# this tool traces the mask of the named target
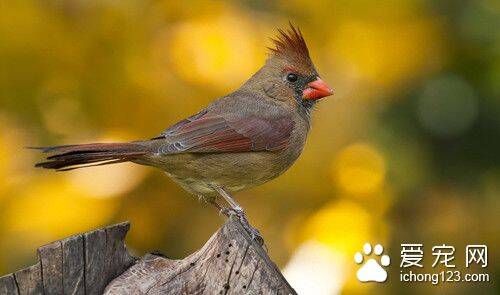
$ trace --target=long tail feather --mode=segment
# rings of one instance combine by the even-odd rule
[[[88,167],[95,166],[112,164],[130,161],[138,158],[147,153],[145,147],[141,144],[133,143],[97,143],[46,147],[34,148],[40,150],[44,153],[51,153],[52,155],[48,156],[44,162],[37,163],[34,167],[64,171]]]

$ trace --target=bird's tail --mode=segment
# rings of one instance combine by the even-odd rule
[[[37,167],[62,171],[70,170],[87,167],[112,164],[130,161],[138,158],[147,153],[146,147],[136,142],[128,143],[96,143],[86,144],[68,145],[48,147],[34,148],[40,150],[45,153],[51,153],[52,155],[48,156],[44,162],[39,162],[34,166]]]

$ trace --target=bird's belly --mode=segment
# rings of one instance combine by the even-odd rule
[[[187,191],[197,195],[209,196],[218,194],[213,188],[215,184],[216,185],[225,187],[228,191],[235,192],[245,189],[247,187],[244,185],[225,185],[219,181],[209,181],[205,179],[193,178],[180,178],[177,176],[167,172],[166,173],[171,179],[182,187]]]
[[[164,170],[168,176],[185,189],[195,194],[210,195],[215,193],[211,185],[217,185],[222,186],[232,192],[238,191],[264,183],[275,178],[281,174],[292,164],[294,160],[284,159],[281,154],[266,152],[254,152],[250,153],[202,154],[186,154],[168,155],[162,156],[154,160],[154,166]]]

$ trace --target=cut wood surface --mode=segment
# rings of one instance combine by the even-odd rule
[[[0,295],[21,294],[186,294],[296,294],[274,263],[270,259],[265,251],[246,231],[237,219],[229,219],[209,240],[200,250],[181,260],[170,259],[160,254],[148,254],[140,259],[133,258],[127,251],[123,240],[129,228],[129,223],[122,223],[57,241],[38,249],[39,262],[32,266],[0,278]]]
[[[131,266],[136,260],[127,251],[124,242],[125,235],[129,229],[129,223],[125,222],[51,243],[38,249],[39,262],[32,266],[0,278],[0,295],[17,294],[21,295],[28,294],[92,294],[102,294],[107,284]]]

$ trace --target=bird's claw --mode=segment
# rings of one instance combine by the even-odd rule
[[[250,226],[249,228],[245,228],[250,235],[252,239],[253,240],[257,242],[260,246],[265,248],[267,253],[267,247],[265,247],[264,240],[261,234],[260,235],[260,231],[255,228]]]
[[[235,215],[232,210],[232,209],[226,207],[222,207],[219,211],[220,216],[221,214],[226,216],[229,217],[232,215]]]
[[[220,211],[224,214],[229,217],[234,216],[240,221],[240,223],[243,227],[248,233],[254,241],[256,241],[260,246],[264,246],[264,240],[259,230],[251,226],[242,207],[236,207],[234,208],[224,208]]]
[[[221,186],[214,184],[213,183],[212,188],[219,193],[219,195],[223,197],[231,208],[221,207],[215,202],[212,204],[216,205],[219,210],[219,214],[223,214],[230,218],[234,215],[240,222],[240,223],[250,236],[255,241],[261,246],[265,245],[264,244],[264,240],[261,235],[259,231],[251,226],[247,219],[243,208],[237,203],[234,200],[228,192],[224,190]]]

